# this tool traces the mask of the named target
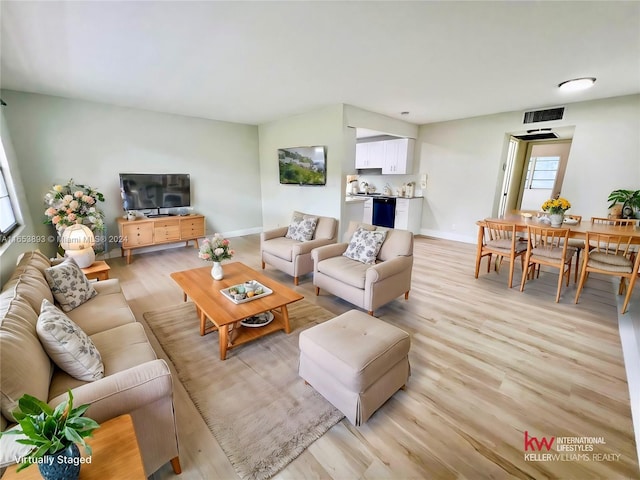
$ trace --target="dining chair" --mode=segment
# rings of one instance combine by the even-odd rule
[[[611,218],[597,217],[591,217],[591,221],[592,225],[597,224],[617,226],[624,227],[632,228],[640,224],[640,220],[636,219]],[[632,257],[632,261],[639,248],[635,245],[631,247]]]
[[[508,285],[512,288],[513,275],[515,262],[516,257],[520,257],[522,269],[524,275],[524,257],[527,246],[526,242],[519,238],[516,233],[516,224],[511,222],[499,222],[486,220],[484,228],[484,233],[479,246],[476,261],[475,274],[475,278],[478,278],[481,261],[483,257],[488,256],[487,272],[489,273],[491,269],[491,261],[492,255],[496,255],[495,270],[498,273],[503,258],[508,258],[510,263]]]
[[[634,226],[638,224],[639,220],[637,219],[609,218],[603,217],[591,217],[591,224],[601,224],[617,226]]]
[[[524,291],[525,283],[530,276],[533,280],[537,267],[537,277],[539,277],[539,267],[542,265],[553,267],[559,269],[559,273],[556,297],[554,302],[559,303],[563,280],[566,276],[566,284],[568,287],[570,279],[572,258],[576,252],[576,248],[569,246],[569,239],[570,229],[566,229],[543,226],[534,226],[528,225],[527,230],[528,236],[525,260],[526,272],[522,277],[520,291]]]
[[[591,247],[585,250],[581,274],[574,303],[578,303],[580,295],[590,272],[621,277],[618,291],[618,295],[622,295],[627,290],[622,309],[622,315],[626,312],[637,277],[640,266],[640,255],[635,255],[635,261],[632,249],[633,235],[622,232],[618,234],[609,234],[587,231],[585,243]],[[626,279],[630,279],[627,287]]]
[[[568,245],[576,249],[576,253],[575,255],[576,259],[575,264],[574,283],[577,283],[578,279],[579,270],[580,264],[580,255],[582,251],[585,247],[585,243],[584,239],[569,238]],[[567,219],[575,221],[579,224],[582,220],[582,215],[565,214],[565,219]]]

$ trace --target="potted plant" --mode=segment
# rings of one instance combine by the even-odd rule
[[[541,209],[549,213],[549,218],[552,227],[558,227],[562,225],[564,218],[564,212],[571,208],[571,203],[567,199],[560,197],[549,199],[542,204]]]
[[[608,208],[611,209],[618,204],[622,204],[622,218],[632,218],[639,209],[640,211],[640,190],[617,189],[610,193],[607,200],[611,203]]]
[[[54,409],[42,401],[30,395],[26,394],[19,399],[18,408],[13,414],[19,426],[1,433],[2,434],[19,434],[23,436],[15,442],[32,446],[32,450],[24,457],[20,459],[19,471],[34,463],[38,465],[41,474],[46,480],[61,479],[69,480],[78,478],[82,459],[77,444],[82,445],[88,454],[92,453],[91,448],[85,441],[99,425],[96,421],[83,416],[89,406],[88,404],[73,408],[73,395],[69,389],[68,394],[68,400],[60,404]]]

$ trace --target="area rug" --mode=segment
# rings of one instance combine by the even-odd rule
[[[216,332],[200,337],[198,330],[198,319],[194,304],[188,302],[161,310],[144,313],[144,318],[175,367],[179,378],[211,431],[240,477],[249,480],[263,480],[275,475],[329,429],[343,418],[342,414],[298,376],[298,338],[301,331],[333,317],[331,313],[305,300],[289,305],[291,333],[277,332],[228,351],[226,361],[219,360],[218,336]]]

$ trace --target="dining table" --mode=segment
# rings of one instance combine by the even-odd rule
[[[584,219],[576,223],[570,222],[566,218],[561,228],[569,229],[569,238],[584,239],[586,236],[586,232],[591,232],[615,236],[616,235],[628,235],[632,237],[631,243],[636,244],[640,244],[640,221],[634,226],[619,226],[608,224],[596,223],[592,223],[590,219]],[[500,222],[508,222],[516,225],[516,231],[522,232],[526,232],[529,225],[536,226],[546,226],[552,228],[548,219],[543,215],[539,216],[535,214],[519,213],[515,212],[506,214],[500,217],[488,218],[483,219],[476,222],[478,226],[477,247],[477,255],[480,256],[482,248],[484,235],[484,229],[487,221]]]
[[[597,224],[593,223],[588,219],[584,219],[576,223],[570,222],[566,219],[564,224],[560,228],[570,229],[569,238],[578,238],[585,239],[587,231],[603,234],[616,235],[622,234],[633,236],[632,244],[640,244],[640,228],[637,223],[635,226],[618,226],[607,224]],[[515,223],[517,231],[526,232],[529,225],[536,226],[546,226],[553,228],[543,215],[539,217],[535,215],[530,216],[516,213],[510,213],[501,217],[487,218],[475,222],[479,226],[478,235],[478,244],[480,249],[483,237],[486,221]]]

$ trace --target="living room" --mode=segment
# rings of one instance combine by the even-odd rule
[[[496,16],[509,14],[510,20],[530,34],[531,43],[546,41],[547,56],[536,57],[528,68],[516,55],[519,43],[507,52],[494,50],[502,39],[491,38],[488,58],[497,63],[512,63],[508,77],[492,77],[495,88],[481,91],[469,77],[459,83],[467,103],[479,102],[478,96],[494,98],[497,107],[472,114],[459,114],[461,107],[438,120],[421,120],[410,116],[448,103],[446,95],[430,104],[405,104],[394,93],[410,86],[391,88],[381,82],[369,87],[394,98],[394,108],[375,108],[358,96],[325,98],[315,81],[303,88],[313,100],[302,106],[279,90],[268,103],[278,103],[271,116],[243,117],[243,108],[250,108],[254,97],[247,92],[259,91],[260,77],[310,52],[295,51],[274,58],[255,78],[256,86],[231,96],[230,84],[221,82],[217,95],[235,97],[235,110],[209,103],[210,117],[192,112],[193,99],[178,97],[161,104],[147,104],[146,89],[153,93],[177,83],[185,90],[197,90],[210,80],[183,74],[170,65],[154,82],[140,87],[131,75],[132,91],[126,92],[127,84],[117,84],[108,95],[92,96],[90,86],[39,85],[38,72],[23,66],[41,59],[43,45],[18,44],[30,34],[34,43],[76,38],[82,44],[76,17],[62,18],[66,3],[20,5],[16,2],[2,2],[2,101],[2,138],[7,163],[20,209],[23,236],[50,236],[52,227],[44,224],[44,195],[55,184],[65,183],[71,178],[103,192],[107,235],[117,240],[117,218],[124,216],[117,175],[123,172],[189,173],[192,180],[192,212],[205,215],[207,236],[219,231],[233,242],[240,259],[256,264],[256,238],[262,231],[288,224],[293,209],[341,219],[344,214],[345,175],[353,173],[357,127],[416,139],[415,173],[428,173],[420,234],[448,242],[473,255],[477,232],[476,221],[496,213],[509,135],[524,131],[523,111],[558,105],[567,107],[564,119],[539,123],[536,128],[576,127],[562,193],[582,216],[607,216],[607,194],[617,188],[636,188],[640,181],[640,94],[638,90],[638,4],[602,2],[572,6],[523,4],[479,5],[463,13],[450,11],[443,5],[403,5],[394,21],[407,21],[414,16],[426,22],[425,15],[461,15],[459,29],[475,25],[474,15],[498,27]],[[327,184],[321,188],[278,184],[277,148],[319,144],[327,147]],[[115,240],[106,258],[129,291],[136,317],[154,308],[152,300],[139,298],[140,264],[153,269],[146,258],[175,265],[193,255],[189,268],[202,264],[193,249],[140,249],[129,267],[124,266]],[[134,19],[143,15],[130,4],[130,24],[104,7],[94,14],[103,16],[105,35],[94,57],[105,63],[101,68],[132,69],[136,58],[152,70],[147,61],[156,60],[157,52],[140,52],[127,60],[114,58],[132,48],[110,36],[110,29],[139,31]],[[380,19],[393,11],[384,1],[377,9],[362,5],[335,5],[321,17],[366,18],[373,25],[392,27]],[[566,24],[568,14],[577,25],[581,40],[565,44],[535,37],[537,21],[553,16],[547,29]],[[583,74],[598,77],[593,89],[618,84],[609,94],[579,93],[571,97],[557,93],[557,83]],[[6,282],[20,253],[37,248],[53,256],[55,245],[10,243],[1,247],[1,281]],[[264,14],[272,22],[283,12],[269,13],[269,5],[248,4],[246,8],[226,6],[227,22],[238,21],[238,13],[247,15],[238,31],[250,29],[250,19],[262,26]],[[447,55],[422,47],[399,56],[409,64],[428,51],[430,55],[457,58],[464,52],[452,48]],[[298,19],[323,12],[321,7],[296,5],[281,18]],[[189,24],[174,4],[168,11],[182,19],[173,33],[187,36],[190,28],[200,32],[201,23]],[[469,65],[469,74],[486,75],[486,70],[465,53],[463,64]],[[157,51],[175,52],[165,55],[169,63],[179,54],[159,37]],[[386,312],[394,318],[403,316],[404,300],[399,299]],[[445,77],[460,77],[460,60],[449,62]],[[320,297],[319,302],[336,314],[347,306]],[[173,284],[168,279],[158,280],[156,294],[166,294]],[[206,71],[212,78],[222,74],[224,57]],[[434,307],[413,296],[411,311]],[[519,81],[526,84],[514,102],[510,87]],[[51,37],[34,35],[39,25],[51,27]],[[638,320],[638,291],[628,313]],[[83,66],[66,64],[62,56],[53,58],[71,72]],[[310,279],[305,279],[301,290],[311,297]],[[361,69],[368,56],[350,58]],[[532,76],[552,93],[531,85]],[[422,78],[425,88],[443,88]],[[255,28],[264,36],[273,26]],[[491,286],[488,290],[500,296],[504,291]],[[178,288],[169,297],[180,302]],[[428,279],[417,291],[433,286]],[[588,56],[581,52],[590,46],[594,51]],[[560,60],[547,57],[555,50]],[[564,306],[575,307],[568,296]],[[466,273],[472,275],[473,257]],[[547,302],[546,292],[537,301]],[[425,27],[416,20],[411,27]],[[341,222],[340,235],[347,229]],[[416,319],[404,319],[410,326]],[[252,250],[244,253],[238,245]],[[44,77],[55,78],[48,70]]]

